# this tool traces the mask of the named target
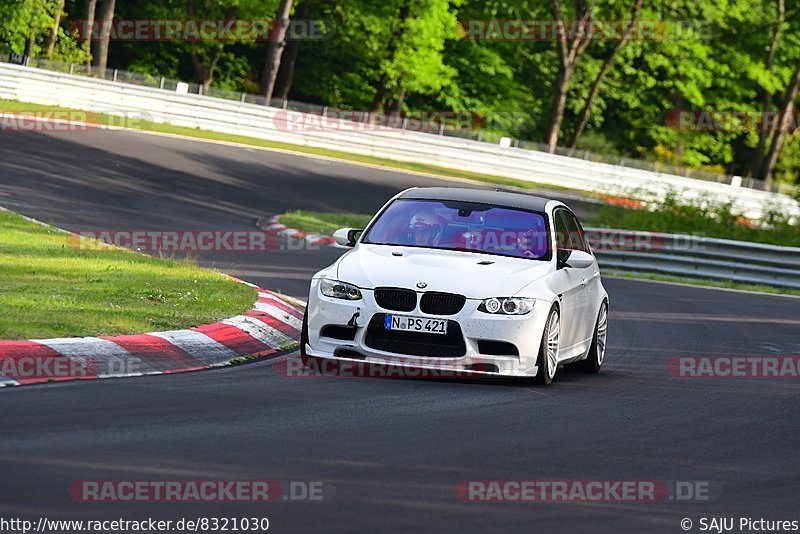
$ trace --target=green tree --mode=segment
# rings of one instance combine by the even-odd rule
[[[457,38],[457,23],[455,12],[450,8],[459,4],[459,0],[400,0],[399,4],[392,5],[397,10],[390,27],[383,26],[386,48],[378,52],[378,78],[375,83],[375,92],[372,102],[372,110],[388,109],[394,111],[400,110],[408,93],[432,94],[441,89],[454,76],[455,71],[444,63],[443,52],[446,40]]]
[[[10,51],[19,54],[24,54],[30,57],[37,56],[42,47],[45,32],[52,31],[54,24],[53,14],[58,0],[6,0],[0,4],[0,39]]]

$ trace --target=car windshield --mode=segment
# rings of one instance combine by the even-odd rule
[[[550,260],[550,252],[546,217],[543,213],[471,202],[438,200],[398,199],[388,206],[366,232],[362,243],[430,248],[437,249],[465,251],[538,260]]]

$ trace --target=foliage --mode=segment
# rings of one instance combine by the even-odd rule
[[[65,63],[83,64],[90,58],[90,54],[88,50],[88,46],[84,43],[79,42],[75,34],[69,33],[62,28],[59,28],[59,37],[55,45],[52,59],[58,61]]]
[[[25,52],[27,40],[34,39],[32,49],[35,54],[40,50],[44,31],[49,32],[54,23],[53,14],[56,2],[55,0],[4,0],[0,5],[0,44],[5,45],[0,47],[9,49],[13,53],[21,54]]]
[[[774,177],[777,181],[788,184],[795,183],[800,183],[798,179],[800,176],[800,132],[796,132],[795,134],[785,140],[784,145],[776,170]]]
[[[294,67],[289,98],[353,110],[389,109],[470,113],[476,125],[489,125],[486,140],[508,135],[526,141],[545,142],[559,63],[557,42],[552,35],[531,39],[473,39],[464,28],[467,20],[553,21],[552,0],[295,0],[295,14],[306,21],[320,21],[327,37],[296,42],[296,60],[283,59],[281,74]],[[689,168],[710,168],[752,177],[766,150],[757,122],[734,121],[731,128],[680,128],[673,115],[680,110],[761,113],[766,108],[779,110],[800,59],[800,6],[788,2],[782,19],[775,0],[645,0],[639,15],[642,30],[620,49],[592,104],[587,129],[578,144],[579,149],[652,160]],[[201,41],[111,42],[109,63],[113,68],[200,82],[232,91],[253,91],[265,66],[266,41],[242,40],[234,42]],[[263,21],[274,17],[279,0],[144,0],[117,4],[118,19],[229,19]],[[0,2],[0,49],[40,56],[53,24],[57,0],[4,0]],[[560,137],[563,143],[572,139],[594,82],[619,38],[594,38],[576,64],[569,88]],[[67,0],[54,58],[75,63],[85,60],[85,48],[68,29],[86,15],[83,0]],[[557,0],[566,18],[573,18],[581,4],[590,5],[595,21],[626,21],[636,0]],[[774,177],[787,184],[800,181],[800,142],[797,135],[785,137]]]
[[[691,202],[679,200],[675,194],[668,194],[662,201],[653,203],[647,210],[630,209],[613,206],[604,206],[593,217],[586,221],[586,226],[591,226],[696,235],[735,240],[767,243],[786,246],[800,247],[800,225],[794,224],[785,213],[777,209],[768,209],[765,217],[756,224],[748,221],[738,213],[733,211],[731,203],[718,201],[707,197],[699,198]]]

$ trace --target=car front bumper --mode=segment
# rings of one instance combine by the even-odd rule
[[[537,358],[550,303],[538,300],[529,314],[516,316],[498,315],[477,311],[480,300],[468,299],[459,313],[452,315],[434,315],[423,313],[418,308],[408,313],[384,309],[376,303],[373,290],[362,290],[362,299],[355,301],[331,298],[321,294],[319,290],[319,278],[312,281],[308,304],[308,342],[304,350],[308,356],[398,367],[457,373],[508,376],[535,376],[537,372]],[[449,328],[456,324],[463,347],[463,354],[442,356],[430,351],[421,356],[408,351],[382,350],[375,348],[374,336],[370,339],[367,333],[374,332],[376,324],[382,324],[383,314],[409,315],[419,317],[451,320]],[[491,346],[491,342],[511,343],[516,347],[516,354],[487,354],[487,346]],[[325,327],[339,327],[338,332],[346,332],[347,323],[358,325],[350,330],[351,339],[338,339],[321,333]],[[428,338],[437,341],[434,334],[427,334]]]

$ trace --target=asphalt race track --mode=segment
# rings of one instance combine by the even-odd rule
[[[0,390],[0,517],[67,519],[172,519],[206,517],[267,517],[276,532],[383,531],[682,532],[680,520],[716,517],[798,520],[800,420],[800,378],[678,378],[667,373],[667,360],[681,356],[800,355],[800,300],[606,278],[611,301],[611,339],[603,372],[592,376],[562,370],[548,389],[516,382],[367,378],[291,378],[280,373],[282,358],[213,371],[151,377],[41,385]],[[0,144],[0,205],[73,230],[110,229],[250,229],[257,218],[294,208],[371,212],[404,187],[445,183],[430,178],[286,154],[123,132],[7,133]],[[79,480],[199,480],[321,481],[324,489],[322,502],[224,503],[76,503],[67,492]],[[466,480],[694,481],[715,488],[712,500],[648,502],[468,503],[456,498],[455,485]],[[289,295],[304,296],[310,275],[333,260],[341,251],[326,247],[320,250],[219,253],[201,256],[200,261]]]

